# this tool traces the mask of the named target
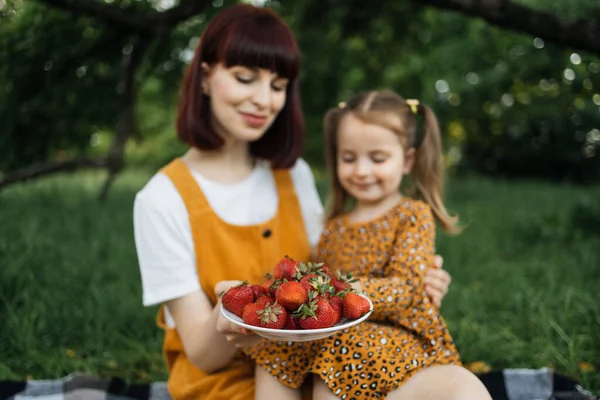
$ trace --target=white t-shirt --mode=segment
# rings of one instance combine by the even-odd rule
[[[176,188],[165,174],[159,173],[151,178],[144,188],[137,193],[134,203],[134,234],[143,288],[143,304],[148,307],[189,294],[200,289],[196,266],[193,240],[186,207]],[[278,195],[272,171],[268,162],[259,161],[250,176],[240,183],[225,185],[212,181],[193,171],[192,175],[197,181],[213,211],[222,219],[231,224],[238,225],[255,225],[265,222],[274,216],[278,207]],[[323,207],[316,188],[313,174],[305,160],[300,159],[291,170],[291,176],[299,202],[310,245],[315,248],[318,243],[323,225]],[[169,326],[174,326],[171,316],[166,312],[166,321]]]

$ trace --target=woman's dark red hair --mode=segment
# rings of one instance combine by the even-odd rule
[[[226,9],[219,14],[209,23],[200,40],[193,59],[183,77],[177,123],[177,135],[184,143],[201,150],[216,150],[223,146],[224,140],[214,130],[211,124],[210,98],[202,93],[203,63],[210,65],[222,62],[226,67],[239,66],[268,69],[289,80],[284,107],[271,126],[259,140],[250,144],[250,151],[253,156],[269,160],[274,168],[291,168],[302,153],[304,142],[304,123],[298,84],[298,77],[300,65],[300,52],[293,34],[290,29],[275,12],[269,9],[243,4],[237,4]]]

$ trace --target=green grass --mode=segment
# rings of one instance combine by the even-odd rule
[[[164,380],[166,376],[161,353],[161,332],[154,324],[156,308],[142,308],[140,280],[132,233],[132,205],[135,192],[141,188],[151,174],[131,171],[119,177],[106,204],[96,200],[103,176],[99,174],[63,175],[13,187],[0,193],[0,379],[52,379],[79,370],[103,376],[116,375],[132,381]],[[600,198],[600,189],[561,186],[530,182],[517,183],[495,182],[479,178],[455,178],[449,189],[449,207],[459,213],[469,227],[458,237],[439,236],[438,252],[444,256],[446,269],[452,273],[453,283],[442,309],[465,362],[483,361],[493,369],[550,367],[581,382],[584,387],[598,393],[600,388],[600,307],[598,303],[600,255],[599,210],[591,201]]]

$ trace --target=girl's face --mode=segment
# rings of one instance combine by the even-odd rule
[[[337,134],[338,145],[337,162],[338,178],[343,188],[360,204],[373,204],[383,202],[391,196],[397,196],[403,175],[410,173],[414,162],[414,148],[406,152],[395,132],[378,125],[368,124],[348,113],[340,121]]]
[[[235,66],[227,68],[222,64],[217,64],[207,70],[202,90],[210,97],[213,125],[216,131],[228,142],[235,141],[252,142],[261,138],[271,125],[285,104],[288,80],[266,69],[254,69],[242,66]]]

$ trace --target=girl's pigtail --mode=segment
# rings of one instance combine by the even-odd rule
[[[450,233],[459,233],[461,229],[457,226],[458,220],[458,216],[450,216],[443,203],[444,165],[443,167],[441,135],[438,122],[436,116],[430,108],[422,104],[418,104],[418,113],[423,117],[425,132],[421,141],[417,149],[414,169],[416,191],[431,208],[434,215],[444,230]]]
[[[342,214],[350,198],[348,194],[342,186],[338,178],[337,163],[337,134],[340,120],[345,111],[341,106],[329,110],[326,114],[324,118],[325,152],[325,157],[329,174],[329,194],[326,206],[327,211],[326,220],[330,220]]]

